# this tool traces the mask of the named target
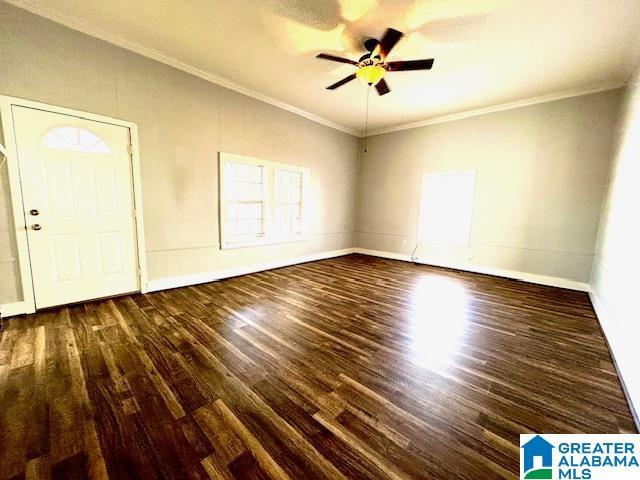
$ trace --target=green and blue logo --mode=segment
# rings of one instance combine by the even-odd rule
[[[538,479],[553,480],[553,452],[554,446],[540,435],[536,435],[530,440],[525,443],[521,447],[521,460],[523,479]]]
[[[640,480],[640,435],[624,434],[605,434],[601,435],[577,434],[528,434],[520,436],[520,479],[525,480],[540,479],[549,480]]]

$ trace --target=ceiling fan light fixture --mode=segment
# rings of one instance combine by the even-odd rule
[[[362,82],[367,85],[371,86],[375,85],[385,76],[386,70],[382,66],[376,65],[367,65],[369,66],[364,66],[358,69],[356,73],[356,77]]]
[[[419,70],[431,70],[435,59],[402,60],[387,62],[388,55],[395,45],[400,41],[404,34],[392,28],[388,28],[380,40],[371,38],[365,41],[366,53],[357,61],[327,53],[318,53],[317,58],[355,66],[356,70],[346,77],[326,87],[327,90],[334,90],[358,78],[364,84],[368,86],[374,86],[379,96],[388,94],[391,90],[384,79],[386,72],[414,71]]]

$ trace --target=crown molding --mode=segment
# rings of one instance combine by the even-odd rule
[[[362,132],[341,125],[317,115],[256,91],[241,86],[225,78],[185,63],[173,57],[151,48],[146,47],[99,28],[91,24],[51,10],[40,4],[36,6],[27,0],[5,0],[6,2],[29,12],[90,36],[110,43],[203,79],[218,85],[303,117],[314,122],[357,137],[362,137]]]
[[[574,89],[522,99],[506,103],[466,111],[427,119],[395,126],[387,127],[369,132],[368,137],[389,133],[459,120],[472,117],[544,103],[611,90],[623,87],[627,85],[628,81],[617,81],[604,83],[587,88]]]

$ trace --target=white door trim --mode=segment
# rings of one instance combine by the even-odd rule
[[[139,150],[137,123],[130,122],[110,117],[8,96],[0,95],[0,106],[1,126],[5,143],[11,195],[12,210],[15,227],[23,295],[23,301],[10,304],[2,305],[2,316],[8,316],[35,312],[35,302],[33,284],[27,238],[25,206],[23,202],[17,146],[15,140],[15,132],[12,106],[19,106],[78,117],[88,120],[111,124],[128,128],[130,134],[131,150],[131,159],[135,216],[135,226],[139,275],[140,291],[145,294],[148,290],[148,276],[144,233]]]

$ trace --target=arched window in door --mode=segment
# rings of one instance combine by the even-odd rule
[[[94,133],[84,128],[73,126],[59,126],[50,130],[43,136],[42,145],[45,147],[57,150],[66,150],[102,154],[112,154],[112,151],[108,144],[100,137]]]

